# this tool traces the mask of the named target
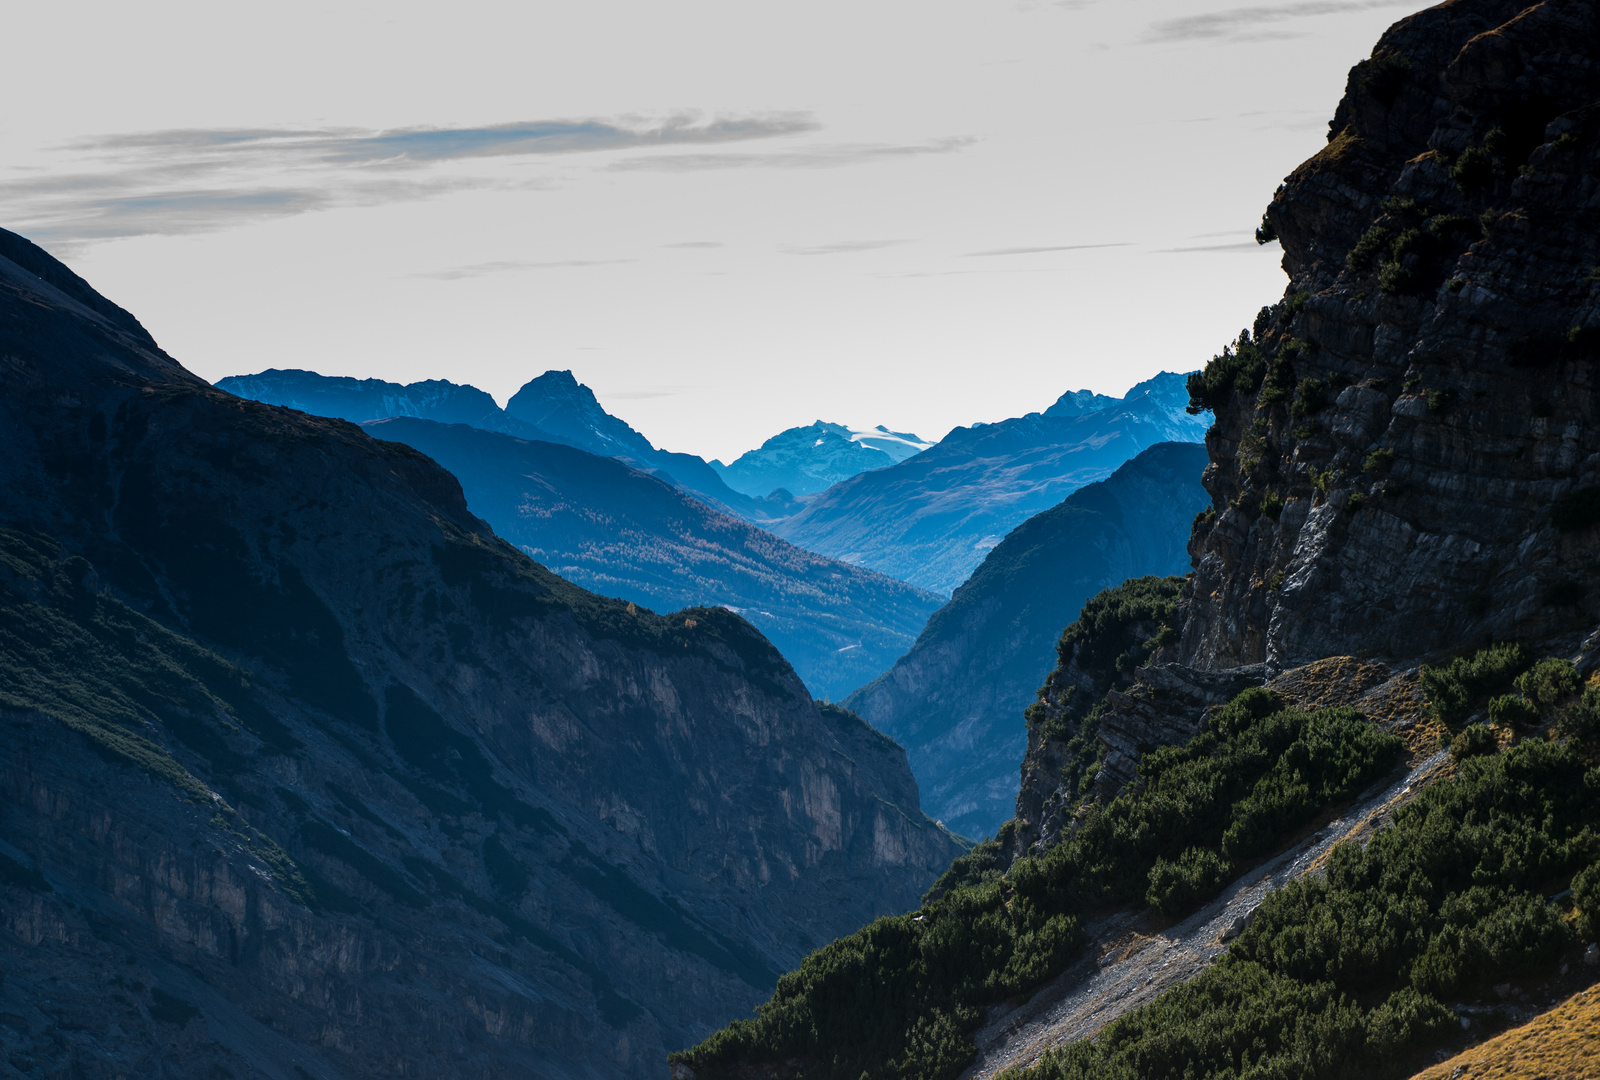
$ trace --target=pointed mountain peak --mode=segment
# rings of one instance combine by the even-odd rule
[[[529,381],[507,403],[506,412],[513,417],[553,433],[585,449],[604,455],[651,455],[656,450],[649,441],[625,422],[609,414],[600,404],[591,389],[577,380],[571,371],[552,369]]]

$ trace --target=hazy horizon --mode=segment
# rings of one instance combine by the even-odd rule
[[[437,377],[479,386],[501,401],[544,369],[571,369],[610,410],[662,447],[728,461],[780,431],[818,419],[942,438],[952,427],[1041,411],[1067,389],[1117,394],[1158,371],[1198,368],[1284,288],[1277,244],[1258,249],[1250,235],[1280,178],[1321,146],[1347,72],[1387,25],[1421,5],[1380,0],[1309,0],[1249,6],[1212,2],[819,5],[777,11],[715,1],[664,8],[634,1],[577,7],[276,5],[270,13],[175,3],[66,9],[38,4],[12,16],[25,49],[0,76],[18,110],[0,124],[5,225],[39,242],[140,319],[177,359],[208,380],[280,366],[405,383]]]

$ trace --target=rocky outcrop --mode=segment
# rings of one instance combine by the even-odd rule
[[[960,847],[921,812],[902,750],[848,714],[819,710],[787,664],[750,625],[721,609],[693,609],[662,617],[584,592],[513,550],[468,511],[456,480],[414,449],[371,438],[354,425],[242,400],[205,385],[160,351],[136,321],[22,238],[0,231],[0,782],[0,1034],[12,1069],[29,1076],[662,1076],[664,1054],[749,1011],[807,950],[884,912],[906,909]]]
[[[1022,718],[1052,660],[1063,627],[1074,620],[1089,597],[1132,576],[1178,573],[1187,568],[1186,543],[1193,517],[1208,501],[1199,481],[1207,459],[1203,447],[1186,443],[1161,443],[1142,452],[1104,481],[1091,484],[1012,530],[928,623],[912,648],[887,671],[843,702],[905,745],[928,812],[958,832],[975,837],[994,835],[1013,812],[1028,734]]]
[[[1215,410],[1206,483],[1216,512],[1193,536],[1194,578],[1181,645],[1168,658],[1210,668],[1265,661],[1274,671],[1330,654],[1365,651],[1401,658],[1496,638],[1546,636],[1592,620],[1600,602],[1592,550],[1600,517],[1600,404],[1594,372],[1600,338],[1600,12],[1585,0],[1536,3],[1453,0],[1398,22],[1353,71],[1324,150],[1290,175],[1267,209],[1262,235],[1282,240],[1287,295],[1196,382],[1197,402]]]
[[[1135,779],[1140,755],[1159,746],[1182,744],[1203,731],[1209,710],[1266,679],[1264,664],[1212,672],[1171,664],[1135,669],[1131,687],[1104,690],[1105,708],[1095,717],[1095,752],[1099,766],[1085,795],[1109,800]],[[1050,737],[1062,730],[1047,723],[1031,724],[1013,825],[1006,838],[1010,858],[1051,847],[1069,833],[1083,805],[1070,795],[1075,786],[1064,781],[1071,770],[1084,768],[1066,739]],[[1069,708],[1069,693],[1095,692],[1095,682],[1081,674],[1069,658],[1054,670],[1039,693],[1043,712],[1065,714]]]
[[[1600,391],[1592,375],[1600,333],[1600,60],[1595,54],[1600,12],[1588,2],[1527,4],[1453,0],[1398,22],[1354,71],[1330,127],[1328,147],[1289,176],[1268,207],[1259,238],[1283,243],[1287,293],[1189,384],[1195,410],[1213,412],[1204,482],[1213,506],[1196,524],[1189,545],[1195,568],[1181,602],[1181,639],[1159,650],[1127,694],[1111,693],[1095,736],[1105,756],[1094,790],[1108,796],[1133,779],[1138,752],[1192,735],[1214,698],[1194,678],[1253,681],[1330,656],[1353,654],[1402,660],[1505,638],[1548,638],[1593,625],[1600,603],[1592,551],[1600,518]],[[1015,851],[1058,834],[1071,811],[1060,778],[1083,766],[1041,725],[1025,759]],[[1040,707],[1064,713],[1070,665],[1050,677]]]

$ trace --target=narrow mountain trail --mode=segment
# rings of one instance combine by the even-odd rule
[[[1381,782],[1364,798],[1310,836],[1240,877],[1215,901],[1183,921],[1156,932],[1148,932],[1149,912],[1120,913],[1089,924],[1090,949],[1087,955],[1017,1009],[994,1008],[986,1025],[975,1034],[979,1057],[961,1080],[986,1080],[1009,1068],[1033,1066],[1047,1050],[1096,1035],[1105,1025],[1201,972],[1223,952],[1227,943],[1241,931],[1269,892],[1299,877],[1320,871],[1333,845],[1346,840],[1364,840],[1383,827],[1396,808],[1447,770],[1449,753],[1438,750],[1397,777]]]

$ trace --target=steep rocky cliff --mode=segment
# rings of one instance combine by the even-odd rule
[[[1204,481],[1213,501],[1189,540],[1195,571],[1180,602],[1181,640],[1159,650],[1128,692],[1111,695],[1090,746],[1069,750],[1062,730],[1036,729],[1026,757],[1012,853],[1060,835],[1076,807],[1060,797],[1062,779],[1097,758],[1099,795],[1110,796],[1133,779],[1140,751],[1183,741],[1203,729],[1206,709],[1247,685],[1323,657],[1356,654],[1402,660],[1508,639],[1538,639],[1585,630],[1600,611],[1594,548],[1600,515],[1600,391],[1594,376],[1600,330],[1600,15],[1590,2],[1523,4],[1454,0],[1401,20],[1352,71],[1324,150],[1301,166],[1277,189],[1257,238],[1283,244],[1286,293],[1190,382],[1193,410],[1214,412]],[[1074,680],[1059,669],[1045,685],[1043,705],[1061,712],[1056,690]]]
[[[0,230],[0,809],[0,1041],[13,1075],[329,1078],[340,1076],[661,1076],[664,1053],[749,1010],[807,950],[881,913],[905,909],[959,849],[919,808],[902,750],[848,713],[817,707],[778,653],[742,619],[715,608],[658,616],[583,592],[515,551],[468,512],[456,480],[421,453],[339,422],[239,399],[205,385],[164,354],[137,322],[28,241]]]
[[[1287,292],[1188,384],[1194,413],[1212,412],[1205,483],[1213,504],[1191,533],[1192,577],[1129,583],[1076,631],[1078,644],[1154,661],[1108,683],[1105,668],[1066,648],[1035,710],[1015,822],[958,863],[911,920],[884,920],[806,962],[755,1024],[735,1026],[680,1057],[683,1076],[937,1076],[990,1075],[1004,1063],[1035,1064],[1024,1080],[1086,1080],[1090,1077],[1399,1076],[1505,1018],[1497,1002],[1551,1000],[1550,987],[1595,978],[1577,966],[1600,923],[1600,865],[1589,837],[1600,771],[1600,632],[1595,631],[1600,474],[1595,367],[1600,352],[1600,6],[1590,0],[1451,0],[1398,22],[1353,71],[1325,148],[1278,188],[1257,236],[1283,242]],[[1226,793],[1222,762],[1265,752],[1241,737],[1240,715],[1290,704],[1346,733],[1287,754],[1253,793]],[[1091,884],[1132,850],[1146,844],[1168,848],[1117,897]],[[1338,768],[1357,745],[1387,746],[1311,812],[1317,773]],[[1219,811],[1277,836],[1241,844],[1244,828],[1195,843],[1192,830]],[[873,987],[864,1018],[831,1008],[844,970]],[[1084,936],[1066,947],[1047,928],[1076,912]],[[859,1032],[853,1055],[804,1028]],[[1218,923],[1188,905],[1221,894]],[[1322,844],[1334,829],[1341,842],[1318,856],[1294,844]],[[1282,887],[1255,876],[1280,858]],[[1173,770],[1192,766],[1193,786],[1172,784]],[[1168,952],[1186,938],[1210,955]],[[1546,675],[1563,681],[1559,694],[1542,698]],[[986,1072],[972,1072],[981,1028]],[[1403,740],[1412,771],[1393,767]],[[1428,974],[1437,956],[1452,974]]]
[[[1267,208],[1262,235],[1282,242],[1287,294],[1191,385],[1197,404],[1215,411],[1206,481],[1216,512],[1192,538],[1196,573],[1177,659],[1210,668],[1264,661],[1275,669],[1327,655],[1363,651],[1402,657],[1494,638],[1543,636],[1590,620],[1600,604],[1592,553],[1600,511],[1600,404],[1594,372],[1600,356],[1600,23],[1593,3],[1455,0],[1400,21],[1353,72],[1323,150],[1290,175]]]
[[[1130,577],[1181,573],[1189,566],[1185,544],[1194,515],[1207,501],[1199,479],[1207,460],[1203,446],[1187,443],[1161,443],[1147,449],[1103,481],[1086,486],[1013,530],[930,620],[912,648],[891,669],[844,700],[844,704],[905,745],[928,812],[959,833],[977,838],[993,835],[1013,813],[1018,789],[1018,771],[1028,739],[1022,717],[1053,658],[1062,627],[1076,618],[1087,598]]]

